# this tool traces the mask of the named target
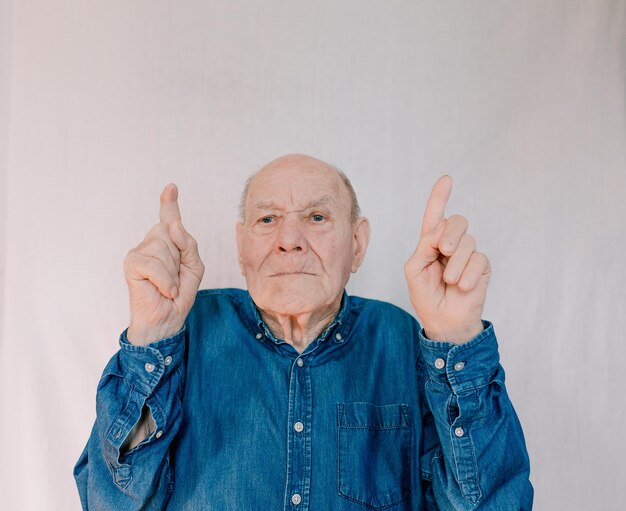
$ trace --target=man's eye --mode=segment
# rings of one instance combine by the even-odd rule
[[[315,214],[311,216],[311,219],[315,222],[321,222],[325,220],[325,218],[323,215],[319,214]]]
[[[273,216],[265,216],[260,219],[259,222],[265,224],[269,224],[273,222],[274,218]]]

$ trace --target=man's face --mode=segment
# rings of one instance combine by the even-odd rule
[[[350,195],[337,173],[320,161],[305,156],[286,156],[269,164],[251,181],[245,201],[245,219],[237,227],[237,235],[239,263],[250,293],[257,306],[264,311],[285,315],[293,315],[319,312],[338,305],[351,271],[356,271],[364,256],[369,230],[365,219],[352,223]]]

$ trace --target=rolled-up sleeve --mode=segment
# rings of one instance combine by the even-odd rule
[[[432,509],[472,509],[516,510],[532,508],[533,489],[529,479],[529,459],[521,426],[506,391],[504,370],[499,362],[498,345],[492,323],[483,320],[484,330],[468,342],[461,344],[429,340],[422,329],[419,334],[421,356],[418,362],[418,380],[422,398],[424,431],[421,456],[422,477],[427,483],[426,499]]]
[[[169,447],[179,428],[182,417],[182,398],[185,369],[185,344],[186,328],[171,337],[143,346],[129,344],[125,330],[120,337],[120,350],[111,358],[104,371],[97,389],[96,406],[97,417],[90,438],[74,470],[83,508],[92,510],[107,509],[125,510],[136,509],[163,509],[173,489],[173,478],[168,455]],[[155,427],[148,437],[128,452],[124,452],[122,448],[127,437],[140,418],[144,406],[148,407],[154,420]]]

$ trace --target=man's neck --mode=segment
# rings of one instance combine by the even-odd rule
[[[319,311],[311,312],[295,315],[286,315],[274,312],[274,311],[260,310],[261,316],[274,336],[290,344],[300,353],[304,352],[308,345],[319,336],[319,335],[333,320],[336,316],[340,308],[341,302],[341,296],[338,301],[327,308]]]

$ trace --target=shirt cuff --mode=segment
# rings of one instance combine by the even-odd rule
[[[450,342],[429,340],[426,336],[423,327],[419,333],[420,343],[424,361],[431,379],[441,383],[449,383],[455,393],[459,394],[490,383],[499,366],[499,357],[497,341],[492,323],[482,320],[484,330],[470,340],[462,344],[455,344]]]
[[[174,335],[151,343],[146,346],[132,345],[127,338],[127,328],[121,333],[119,342],[120,346],[119,361],[124,377],[132,384],[139,389],[146,395],[151,394],[163,376],[168,376],[179,367],[184,356],[186,327],[183,325],[182,329]]]

